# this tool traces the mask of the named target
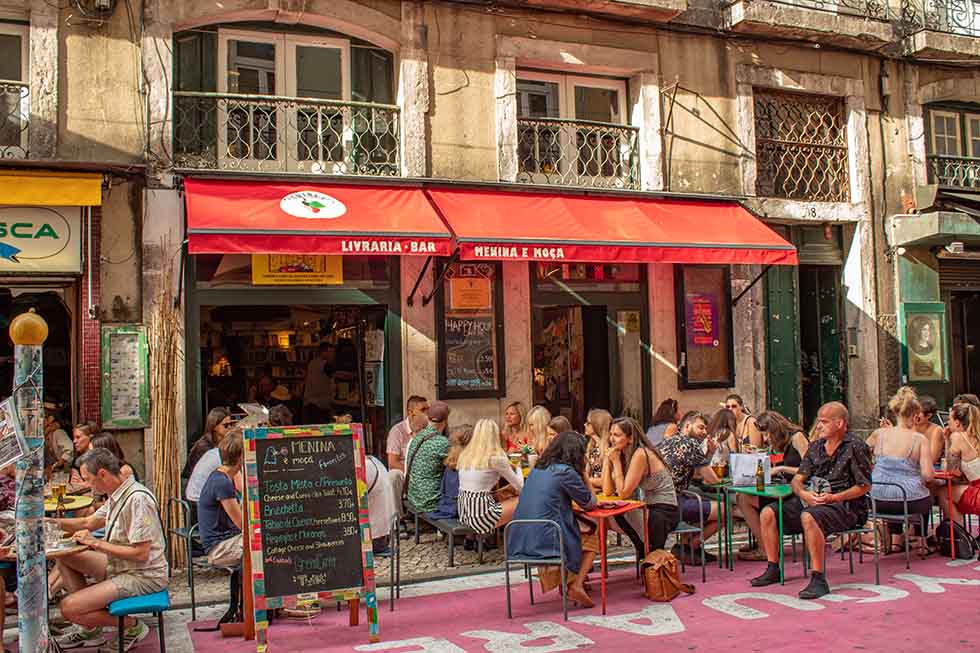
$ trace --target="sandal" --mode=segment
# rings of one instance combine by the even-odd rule
[[[595,605],[593,600],[589,597],[587,593],[569,587],[568,594],[568,598],[574,601],[581,606],[587,608],[591,608]]]

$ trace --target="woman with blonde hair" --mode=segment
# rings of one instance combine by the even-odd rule
[[[603,484],[602,476],[603,468],[603,461],[609,444],[610,434],[613,418],[609,411],[602,409],[592,409],[587,413],[584,431],[588,439],[586,450],[586,470],[588,483],[594,490],[602,490]]]
[[[961,522],[963,514],[980,514],[980,409],[970,403],[957,403],[951,408],[949,416],[949,429],[950,433],[946,455],[947,461],[947,471],[969,483],[967,486],[961,483],[953,485],[953,505],[949,507],[946,488],[936,490],[946,515],[951,515],[954,520]]]
[[[531,445],[539,455],[548,445],[548,425],[552,419],[552,415],[545,406],[536,405],[528,412],[526,420],[527,440],[527,444]]]
[[[501,478],[505,480],[519,493],[523,486],[523,475],[512,468],[506,453],[501,446],[499,426],[491,419],[480,419],[475,426],[472,439],[459,455],[456,465],[459,475],[458,509],[460,522],[479,534],[489,534],[512,519],[518,501],[516,497],[499,502],[494,495],[493,490]]]
[[[527,426],[526,422],[527,410],[521,402],[517,401],[509,404],[505,407],[501,432],[502,445],[508,453],[520,451],[528,442]]]

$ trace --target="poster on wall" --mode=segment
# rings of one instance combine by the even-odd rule
[[[680,387],[685,388],[714,388],[731,387],[734,382],[734,359],[732,327],[731,287],[729,266],[709,265],[686,265],[675,267],[675,281],[677,313],[681,318],[677,334],[679,366],[681,372]]]
[[[687,319],[687,338],[689,347],[719,347],[717,311],[718,299],[716,295],[704,293],[687,293],[685,299]]]
[[[21,424],[16,412],[14,404],[14,398],[12,396],[0,403],[0,469],[15,462],[25,455],[28,449],[21,430]]]
[[[81,273],[81,253],[82,231],[81,209],[77,207],[34,207],[0,206],[0,272]]]
[[[332,255],[298,255],[252,254],[252,284],[257,285],[343,285],[343,257]]]
[[[110,429],[143,428],[149,423],[149,389],[148,352],[146,330],[143,325],[126,325],[120,326],[102,327],[102,364],[103,382],[101,388],[101,411],[103,428]]]
[[[942,382],[946,381],[945,312],[943,303],[927,303],[923,304],[904,304],[904,338],[906,365],[906,374],[909,382]]]

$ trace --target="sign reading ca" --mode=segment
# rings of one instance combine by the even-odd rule
[[[40,207],[0,206],[0,272],[81,273],[81,212],[79,207]]]

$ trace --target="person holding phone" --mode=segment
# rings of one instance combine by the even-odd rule
[[[872,468],[871,450],[866,443],[848,432],[849,413],[846,407],[838,402],[829,402],[820,408],[817,418],[819,438],[809,446],[791,483],[795,496],[783,502],[783,521],[785,534],[805,534],[806,544],[812,563],[811,581],[799,594],[800,599],[816,599],[829,593],[830,589],[825,576],[825,554],[826,536],[848,530],[866,521],[868,510],[867,495],[871,488]],[[750,581],[754,588],[780,583],[779,552],[781,546],[775,505],[768,505],[761,512],[761,534],[768,564],[766,572]],[[822,478],[829,486],[829,492],[807,483]]]

